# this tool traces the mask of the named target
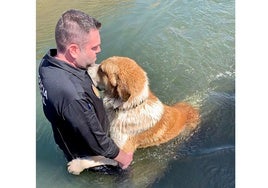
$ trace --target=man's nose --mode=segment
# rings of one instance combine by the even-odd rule
[[[100,53],[101,51],[101,47],[99,46],[96,53]]]

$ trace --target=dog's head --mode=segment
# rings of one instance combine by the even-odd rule
[[[135,105],[146,99],[148,96],[149,91],[148,84],[148,79],[146,73],[135,61],[131,59],[126,57],[122,57],[114,56],[102,61],[97,71],[97,79],[96,77],[98,87],[104,89],[106,95],[110,97],[110,98],[119,99],[124,103],[127,102],[131,105]]]

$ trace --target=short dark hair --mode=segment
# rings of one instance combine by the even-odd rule
[[[66,50],[66,46],[72,43],[80,44],[85,41],[84,37],[86,33],[87,34],[93,29],[98,29],[101,27],[101,23],[94,18],[83,12],[79,10],[71,9],[62,14],[62,15],[58,21],[55,30],[55,38],[57,46],[58,51],[61,52],[65,52]]]

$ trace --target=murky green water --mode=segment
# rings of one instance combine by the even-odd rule
[[[48,188],[109,187],[176,187],[189,188],[202,187],[206,188],[225,187],[234,187],[235,183],[235,4],[234,0],[198,0],[192,1],[188,0],[166,1],[162,0],[154,1],[131,0],[121,1],[117,0],[69,1],[37,0],[37,26],[36,63],[37,67],[42,57],[48,49],[55,47],[54,36],[55,25],[62,12],[70,8],[76,8],[84,11],[101,21],[102,52],[98,57],[98,62],[112,55],[127,56],[136,60],[146,71],[150,80],[151,90],[165,103],[170,104],[174,102],[184,100],[201,108],[202,122],[196,132],[188,139],[183,141],[179,138],[162,146],[139,150],[135,153],[133,165],[126,171],[120,174],[109,175],[93,172],[85,172],[78,176],[69,175],[66,169],[66,162],[63,155],[54,142],[50,125],[43,114],[38,86],[36,90],[37,103],[36,116],[36,180],[38,188]]]

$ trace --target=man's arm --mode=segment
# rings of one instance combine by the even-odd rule
[[[86,142],[89,148],[99,155],[109,158],[113,159],[119,162],[120,167],[124,169],[129,166],[133,159],[133,153],[126,153],[118,148],[118,147],[111,138],[107,136],[108,134],[103,130],[101,125],[92,107],[89,107],[87,103],[83,101],[77,100],[70,104],[64,111],[64,115],[66,120],[68,120],[71,124],[76,129]]]
[[[115,158],[119,153],[119,149],[118,147],[103,129],[101,125],[91,104],[87,104],[87,102],[83,100],[75,100],[64,109],[63,114],[64,118],[69,122],[76,134],[82,138],[86,143],[88,147],[84,149],[89,149],[93,151],[98,155],[104,156],[108,158]]]

